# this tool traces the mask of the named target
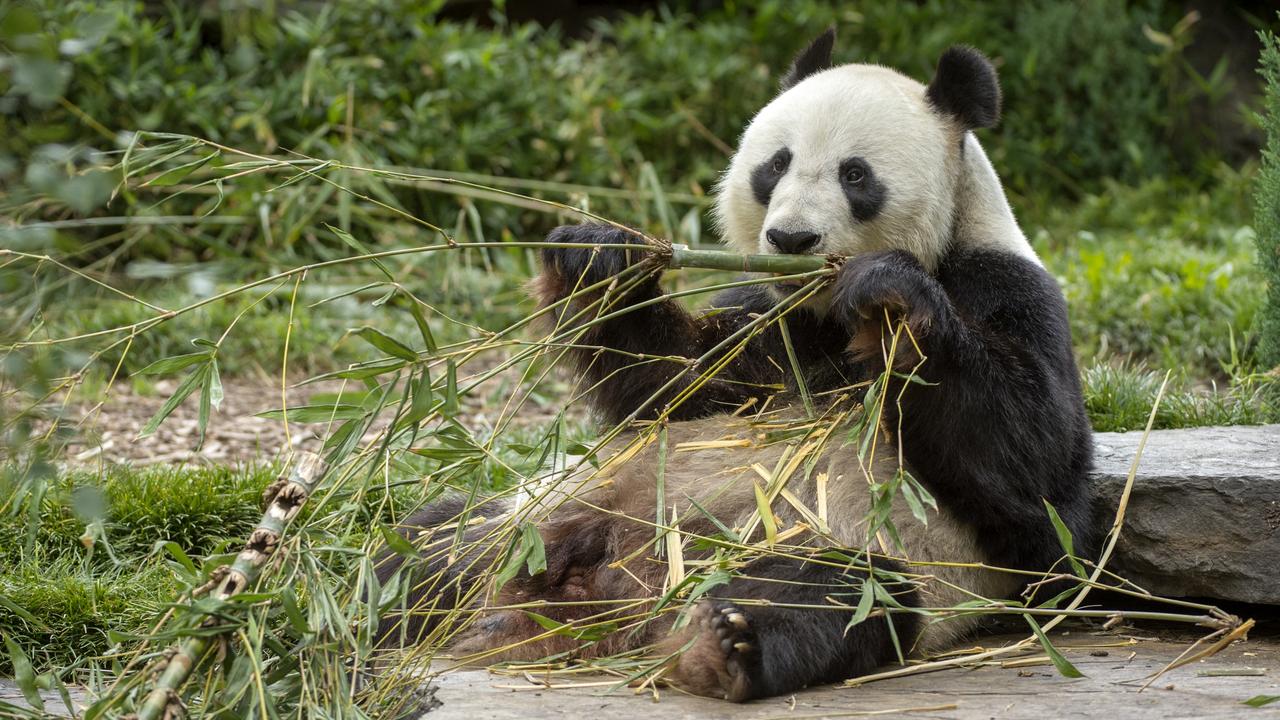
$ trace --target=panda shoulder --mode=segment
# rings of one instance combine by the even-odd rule
[[[937,279],[954,303],[971,315],[983,316],[1010,315],[1039,318],[1041,322],[1066,322],[1067,312],[1065,299],[1058,283],[1046,269],[1032,259],[1016,253],[992,248],[954,248],[942,258],[937,270]]]

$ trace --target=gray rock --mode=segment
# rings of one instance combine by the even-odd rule
[[[1280,604],[1280,425],[1266,425],[1152,431],[1139,464],[1120,539],[1110,568],[1155,594],[1186,597],[1197,596],[1257,603]],[[1095,514],[1099,528],[1109,529],[1142,433],[1096,433]]]

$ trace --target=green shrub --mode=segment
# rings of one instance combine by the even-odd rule
[[[853,10],[828,3],[760,0],[697,16],[665,10],[596,21],[586,39],[572,39],[532,24],[482,28],[470,23],[448,22],[408,0],[268,5],[210,12],[221,4],[147,4],[125,0],[39,1],[36,14],[8,23],[1,44],[17,50],[14,68],[41,68],[49,82],[32,87],[28,73],[13,72],[0,117],[0,176],[38,194],[80,213],[102,204],[115,180],[109,174],[79,172],[95,162],[90,148],[121,150],[133,129],[188,133],[259,152],[295,151],[328,158],[629,189],[627,200],[592,197],[592,208],[674,235],[680,215],[661,219],[642,193],[659,184],[677,197],[681,215],[707,192],[727,160],[723,152],[756,110],[774,94],[779,73],[806,39],[832,23],[839,28],[838,60],[886,63],[926,80],[942,48],[960,41],[980,46],[1000,63],[1008,108],[1001,126],[986,137],[998,166],[1017,195],[1057,201],[1099,189],[1105,177],[1129,182],[1166,172],[1193,172],[1206,155],[1198,139],[1173,133],[1186,101],[1175,51],[1149,40],[1143,29],[1171,28],[1181,16],[1175,3],[1055,0],[1015,3],[965,2],[865,3]],[[176,260],[242,254],[271,257],[294,250],[309,256],[337,245],[313,230],[325,218],[370,221],[330,188],[268,193],[266,181],[247,179],[227,186],[217,213],[253,221],[197,231],[163,225],[128,234],[128,253]],[[376,196],[447,227],[463,209],[457,199],[379,184]],[[551,219],[519,208],[485,205],[484,226],[525,235],[545,230]],[[180,214],[214,198],[199,195],[170,202],[159,211]],[[108,212],[123,213],[127,195]]]
[[[1255,195],[1256,207],[1255,222],[1257,242],[1258,262],[1268,282],[1265,304],[1261,312],[1260,325],[1261,344],[1259,354],[1262,360],[1270,366],[1280,366],[1280,41],[1274,33],[1261,33],[1263,44],[1261,72],[1266,81],[1264,105],[1261,121],[1267,132],[1267,145],[1263,151],[1262,168],[1259,174]]]

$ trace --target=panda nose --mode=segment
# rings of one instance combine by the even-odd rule
[[[818,233],[807,231],[788,232],[776,229],[771,229],[766,232],[767,240],[784,254],[802,254],[807,252],[818,244],[821,237]]]

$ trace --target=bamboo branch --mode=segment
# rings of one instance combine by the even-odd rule
[[[281,478],[264,491],[265,510],[258,524],[251,533],[243,549],[230,566],[224,565],[211,573],[211,583],[217,584],[212,596],[224,601],[248,589],[259,577],[263,568],[279,546],[284,530],[306,502],[325,470],[325,464],[318,455],[303,452],[288,478]],[[154,688],[147,696],[137,715],[137,720],[159,720],[172,717],[181,717],[182,702],[179,690],[209,648],[223,633],[188,638],[172,649]],[[193,601],[202,588],[198,588],[192,594]],[[204,620],[205,625],[213,624],[213,618]]]

